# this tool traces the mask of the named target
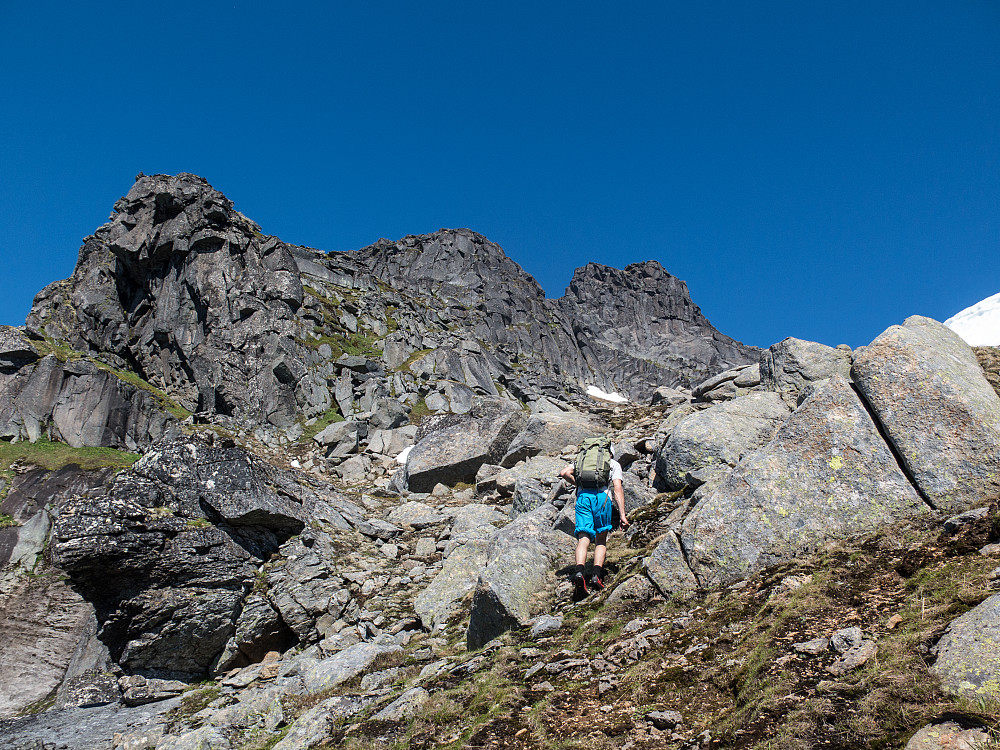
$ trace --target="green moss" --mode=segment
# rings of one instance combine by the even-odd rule
[[[33,443],[24,441],[16,443],[0,442],[0,471],[6,471],[16,462],[32,465],[52,471],[74,464],[88,470],[107,468],[123,469],[129,467],[138,460],[140,455],[104,447],[90,447],[74,448],[62,443],[40,439]]]
[[[207,519],[201,518],[196,518],[186,521],[186,528],[193,530],[196,529],[202,529],[211,527],[212,525]]]
[[[205,708],[221,694],[221,687],[214,684],[193,687],[182,695],[179,705],[168,714],[169,720],[177,722],[182,722]]]
[[[11,515],[7,514],[0,513],[0,529],[14,527],[21,525]]]

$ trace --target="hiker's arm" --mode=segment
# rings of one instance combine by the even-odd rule
[[[613,481],[613,493],[619,509],[621,524],[622,527],[626,527],[630,525],[626,515],[624,493],[622,480],[617,479]]]
[[[571,464],[566,466],[560,471],[559,476],[572,484],[575,484],[575,477],[574,466]]]

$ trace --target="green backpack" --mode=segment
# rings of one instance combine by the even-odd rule
[[[589,488],[600,488],[608,485],[611,471],[610,463],[612,456],[610,436],[602,436],[588,439],[581,444],[574,463],[574,476],[578,487]]]

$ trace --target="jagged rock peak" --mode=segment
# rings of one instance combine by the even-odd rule
[[[212,241],[218,232],[233,224],[252,234],[260,234],[260,227],[234,210],[232,202],[201,177],[186,172],[173,176],[163,174],[139,177],[126,196],[116,202],[110,223],[102,228],[109,241],[109,249],[125,262],[141,262],[162,260],[165,255],[184,252],[196,248],[199,242]]]
[[[432,233],[420,235],[409,235],[395,242],[384,239],[358,251],[358,256],[370,265],[375,276],[394,285],[400,284],[425,291],[441,291],[460,296],[475,293],[486,297],[493,289],[518,287],[527,297],[544,299],[544,293],[537,281],[506,255],[500,246],[472,230],[460,228],[456,229],[441,229]]]

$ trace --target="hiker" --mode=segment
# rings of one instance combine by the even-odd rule
[[[607,549],[607,534],[612,528],[612,501],[609,495],[609,484],[613,488],[614,500],[618,506],[622,528],[629,526],[625,510],[624,494],[622,482],[623,472],[621,466],[613,457],[610,440],[606,438],[593,438],[582,443],[574,463],[561,470],[559,476],[575,484],[577,488],[575,519],[575,535],[578,541],[575,554],[576,569],[571,579],[578,592],[584,594],[588,593],[588,583],[592,590],[604,589],[604,565]],[[593,571],[588,581],[583,573],[591,540],[595,542]]]

